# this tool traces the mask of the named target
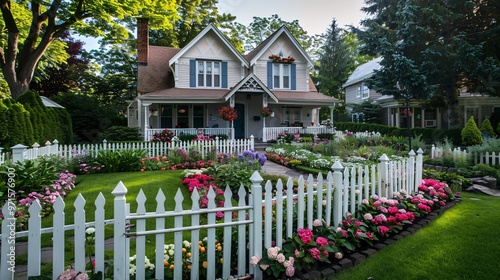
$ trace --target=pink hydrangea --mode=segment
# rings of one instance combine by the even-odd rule
[[[304,244],[308,244],[312,242],[313,234],[311,230],[312,229],[306,229],[300,228],[302,229],[298,229],[298,235],[301,240]]]
[[[250,264],[254,267],[256,267],[256,266],[259,262],[260,261],[260,257],[258,256],[252,256],[250,260]]]
[[[289,266],[286,269],[286,274],[289,278],[290,277],[294,276],[295,272],[295,269],[293,265]]]
[[[312,257],[312,258],[316,259],[320,259],[321,257],[321,253],[318,248],[312,248],[308,250]]]
[[[316,240],[316,242],[318,245],[318,246],[322,248],[323,247],[328,245],[328,240],[326,238],[322,237],[318,237]]]
[[[280,248],[278,247],[270,247],[267,251],[268,257],[269,259],[274,260],[276,259],[280,250]]]

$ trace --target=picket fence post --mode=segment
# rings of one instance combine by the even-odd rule
[[[255,171],[250,178],[251,183],[252,181],[251,190],[251,194],[252,200],[251,200],[253,211],[253,255],[262,258],[263,245],[263,241],[262,234],[263,233],[262,226],[262,188],[261,184],[263,179],[257,171]],[[262,279],[262,271],[258,268],[254,268],[254,279]]]
[[[381,191],[378,195],[382,197],[387,197],[388,187],[389,181],[388,183],[389,175],[388,177],[389,163],[389,159],[386,154],[384,154],[379,158],[381,165],[380,163],[380,168],[379,175],[381,178]]]
[[[416,155],[413,149],[407,154],[409,155],[408,164],[408,171],[407,178],[409,179],[407,182],[407,186],[405,186],[405,188],[410,194],[414,191],[415,187],[416,179],[415,174],[416,176],[415,163],[415,155]]]
[[[15,163],[24,161],[24,154],[27,148],[27,146],[20,144],[14,145],[16,146],[11,147],[12,151],[12,162]]]
[[[418,186],[422,183],[423,169],[423,155],[424,151],[420,148],[417,150],[416,167],[415,186],[415,187],[414,191],[417,192],[418,190]]]
[[[129,272],[127,268],[128,264],[127,265],[128,260],[126,256],[127,245],[125,232],[126,216],[127,211],[126,200],[127,189],[121,181],[120,181],[112,192],[114,199],[114,279],[127,279],[128,274]]]
[[[334,218],[333,222],[334,226],[338,226],[342,220],[342,187],[343,189],[342,182],[342,171],[344,168],[341,163],[337,160],[334,164],[332,168],[334,172],[333,173],[334,198]]]

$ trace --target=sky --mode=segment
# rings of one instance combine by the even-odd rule
[[[342,27],[349,25],[359,26],[359,21],[365,18],[365,14],[359,11],[364,4],[364,0],[219,0],[218,8],[220,13],[229,13],[237,17],[236,21],[246,26],[253,21],[253,16],[257,17],[266,18],[276,14],[284,21],[288,21],[299,20],[300,25],[310,36],[325,33],[334,18],[337,20],[337,26]],[[85,37],[76,36],[77,39],[85,42],[85,50],[96,49],[99,47],[96,39]]]
[[[246,26],[251,23],[254,16],[264,18],[270,17],[272,15],[277,14],[282,20],[287,21],[299,20],[300,26],[307,31],[310,36],[317,34],[325,33],[334,18],[337,20],[337,26],[342,27],[349,25],[359,26],[360,20],[365,19],[365,14],[359,10],[364,4],[364,0],[219,0],[219,13],[229,13],[237,17],[236,21]]]

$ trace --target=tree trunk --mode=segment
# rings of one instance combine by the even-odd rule
[[[460,121],[458,109],[459,109],[458,102],[458,93],[456,87],[456,83],[455,78],[450,78],[448,83],[446,84],[445,93],[447,97],[447,104],[448,108],[445,113],[446,115],[443,116],[446,121],[448,129],[457,128],[460,126]]]

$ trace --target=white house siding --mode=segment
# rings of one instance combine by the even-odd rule
[[[356,92],[359,85],[360,87],[360,84],[356,84],[346,87],[346,92],[345,96],[346,100],[346,104],[356,104],[361,103],[361,98],[357,98],[356,96]]]
[[[294,64],[296,64],[296,91],[309,91],[308,79],[309,71],[307,64],[306,65],[307,61],[294,46],[290,40],[284,34],[275,41],[259,59],[254,67],[255,69],[255,73],[261,81],[263,81],[267,86],[267,63],[270,61],[269,56],[274,55],[279,55],[281,51],[283,57],[287,57],[289,56],[295,58]]]
[[[212,33],[208,33],[193,46],[180,58],[176,67],[176,78],[177,76],[176,87],[181,88],[186,88],[190,87],[190,60],[195,59],[220,60],[228,62],[228,85],[229,87],[235,84],[241,80],[242,67],[241,63],[224,43],[219,40],[219,38]]]

